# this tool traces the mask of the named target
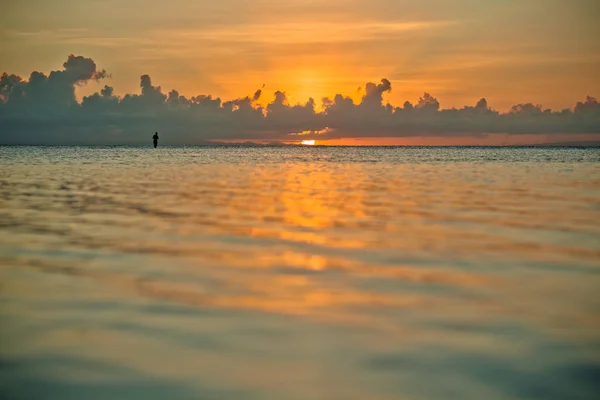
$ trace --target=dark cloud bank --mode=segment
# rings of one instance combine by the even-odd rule
[[[206,95],[186,98],[174,90],[164,94],[159,86],[154,86],[148,74],[141,77],[141,94],[128,94],[123,97],[115,96],[112,87],[106,86],[98,93],[85,97],[79,103],[75,96],[75,86],[94,80],[100,80],[108,77],[106,70],[99,70],[92,59],[70,55],[60,71],[52,71],[49,75],[34,71],[27,81],[16,75],[4,73],[0,79],[0,144],[146,144],[154,131],[162,132],[171,144],[196,144],[229,139],[271,141],[310,139],[324,140],[341,138],[433,136],[444,137],[477,136],[494,133],[515,134],[591,133],[600,135],[600,104],[591,96],[573,108],[560,111],[545,110],[531,103],[514,105],[509,112],[502,114],[489,108],[486,100],[482,99],[473,106],[441,110],[436,98],[426,93],[414,105],[406,101],[401,108],[383,104],[382,94],[391,91],[391,83],[385,78],[378,84],[366,83],[364,96],[359,104],[343,95],[322,99],[323,111],[315,112],[315,101],[311,99],[305,105],[288,105],[285,92],[277,91],[274,100],[265,107],[256,104],[262,93],[261,89],[249,97],[226,101]]]

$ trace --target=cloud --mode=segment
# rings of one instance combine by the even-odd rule
[[[253,96],[252,100],[255,102],[259,100],[262,93],[262,89],[266,86],[263,84],[262,88],[257,90]]]
[[[44,112],[61,113],[70,107],[78,106],[75,94],[75,86],[86,83],[91,80],[99,80],[109,77],[105,70],[98,70],[93,60],[79,56],[75,56],[71,54],[63,65],[64,70],[53,71],[47,76],[43,73],[35,71],[31,73],[28,81],[24,81],[21,77],[4,73],[0,79],[0,92],[3,98],[3,105],[1,109],[2,115],[8,112],[11,116],[26,115],[32,115],[36,117],[43,117]]]
[[[487,134],[543,134],[588,133],[600,135],[600,105],[594,97],[588,97],[571,109],[552,111],[530,103],[517,104],[504,114],[490,108],[484,97],[475,104],[458,109],[441,109],[439,100],[426,92],[414,104],[408,101],[399,107],[384,102],[385,95],[392,90],[392,83],[385,78],[378,83],[368,82],[360,91],[363,95],[359,103],[341,94],[322,99],[320,112],[313,98],[302,104],[290,104],[285,91],[275,91],[273,100],[264,107],[256,102],[263,96],[264,85],[250,96],[225,101],[208,95],[184,97],[175,89],[165,94],[160,86],[155,86],[148,74],[140,77],[140,93],[116,96],[113,88],[106,84],[99,92],[76,101],[75,86],[105,79],[109,76],[105,70],[99,70],[91,58],[69,55],[61,70],[53,71],[48,75],[34,70],[27,80],[15,74],[4,73],[0,78],[0,144],[134,144],[147,143],[149,132],[160,131],[173,144],[190,144],[224,140],[294,141],[302,134],[302,139],[320,139],[386,137],[393,138],[423,136],[448,137],[475,137]]]
[[[203,41],[213,41],[221,43],[253,43],[291,45],[303,43],[315,44],[324,42],[333,43],[355,42],[365,40],[372,40],[412,34],[419,31],[427,31],[447,28],[457,25],[456,21],[439,20],[431,21],[396,21],[392,22],[376,21],[357,21],[351,24],[339,21],[322,22],[317,20],[310,23],[283,21],[279,20],[273,23],[253,24],[239,24],[232,26],[197,29],[174,29],[159,31],[159,37],[164,38],[171,42],[186,40]]]
[[[92,59],[79,56],[75,56],[71,54],[63,65],[64,69],[63,71],[53,71],[50,75],[51,79],[53,74],[64,76],[67,82],[75,83],[84,82],[90,80],[99,80],[107,77],[108,75],[105,70],[98,71],[95,63]]]

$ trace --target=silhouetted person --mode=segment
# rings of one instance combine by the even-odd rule
[[[156,131],[153,137],[153,140],[154,148],[157,148],[158,141],[159,137],[157,132]]]

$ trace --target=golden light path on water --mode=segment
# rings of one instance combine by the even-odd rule
[[[523,149],[371,149],[292,146],[284,148],[72,148],[0,148],[0,349],[6,393],[16,398],[61,398],[95,392],[99,398],[115,398],[125,391],[133,398],[390,399],[444,398],[449,391],[464,399],[499,398],[587,398],[599,388],[593,377],[600,363],[597,341],[598,319],[600,186],[597,150]]]

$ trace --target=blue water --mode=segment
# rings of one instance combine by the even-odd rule
[[[0,397],[11,399],[575,399],[597,399],[600,386],[600,149],[578,148],[158,147],[0,147]]]

